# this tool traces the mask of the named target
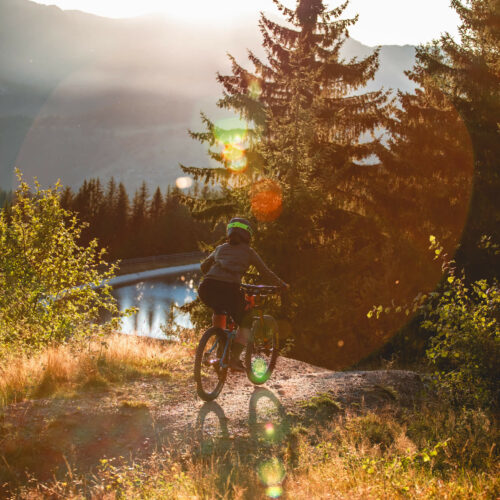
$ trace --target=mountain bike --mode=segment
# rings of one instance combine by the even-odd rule
[[[264,313],[264,299],[271,295],[277,295],[283,290],[279,287],[275,286],[241,284],[241,289],[245,293],[246,309],[246,314],[252,314],[252,324],[250,336],[247,343],[245,355],[245,366],[247,376],[252,383],[258,385],[265,383],[270,377],[275,367],[279,349],[279,336],[277,322],[273,317]],[[213,325],[203,335],[200,340],[196,351],[194,367],[194,375],[197,386],[197,392],[201,399],[208,401],[212,401],[220,394],[227,377],[231,347],[237,332],[237,326],[228,314],[213,314]]]

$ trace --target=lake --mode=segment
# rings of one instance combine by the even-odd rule
[[[182,305],[195,299],[197,295],[196,291],[200,277],[200,273],[196,271],[183,271],[152,278],[148,278],[134,282],[121,285],[113,285],[113,295],[117,300],[121,311],[130,307],[138,307],[138,313],[130,317],[123,319],[122,324],[123,333],[160,338],[166,338],[165,334],[162,328],[166,325],[171,304]],[[177,313],[175,319],[176,324],[186,327],[192,326],[188,315]]]

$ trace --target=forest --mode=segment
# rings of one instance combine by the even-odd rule
[[[234,119],[219,121],[201,110],[202,129],[187,132],[207,149],[206,165],[180,164],[179,175],[192,180],[192,187],[159,186],[151,193],[146,181],[131,195],[120,181],[89,178],[78,188],[29,186],[18,171],[19,188],[12,194],[0,190],[0,357],[3,362],[0,401],[7,410],[0,420],[0,445],[8,469],[0,473],[0,487],[36,499],[52,493],[58,498],[192,498],[278,498],[286,491],[295,498],[434,498],[498,498],[498,407],[500,399],[500,264],[500,139],[500,9],[498,0],[450,0],[460,19],[458,38],[447,34],[417,48],[415,66],[405,74],[415,85],[415,91],[365,90],[379,67],[379,48],[364,58],[342,59],[340,50],[357,18],[345,18],[346,3],[331,9],[321,0],[297,0],[295,9],[273,0],[281,15],[281,23],[261,13],[259,24],[265,58],[250,49],[245,63],[230,55],[231,71],[216,74],[222,93],[217,105]],[[174,328],[172,337],[154,340],[118,334],[121,320],[137,311],[119,311],[109,283],[116,271],[116,260],[199,250],[210,251],[225,240],[225,226],[233,216],[249,219],[254,228],[251,245],[291,289],[266,305],[279,325],[281,363],[266,388],[245,384],[234,374],[219,401],[232,417],[231,438],[223,408],[213,401],[203,405],[194,397],[193,360],[201,334],[210,326],[212,312],[198,299],[172,309],[189,313],[193,328]],[[40,448],[58,465],[57,474],[32,458]],[[13,422],[22,418],[40,430],[27,437]],[[33,470],[46,479],[29,483],[21,470]],[[56,420],[45,413],[54,400],[62,409]],[[200,367],[220,376],[220,359]],[[206,416],[218,421],[212,434],[204,428]],[[244,281],[260,284],[259,277],[251,268]],[[269,402],[258,419],[260,397]],[[28,399],[43,398],[42,403],[22,406]],[[53,439],[68,454],[51,449]],[[85,433],[97,437],[91,444],[82,438]],[[111,319],[99,325],[103,309]],[[81,474],[73,463],[89,469]],[[133,292],[142,295],[141,282]]]
[[[189,210],[181,202],[182,194],[180,188],[168,186],[163,193],[158,186],[150,196],[146,182],[130,197],[122,182],[117,184],[112,177],[103,189],[99,179],[95,178],[84,182],[75,194],[70,188],[65,188],[61,194],[61,207],[78,214],[80,220],[88,224],[82,233],[80,242],[84,245],[97,238],[101,246],[107,249],[109,260],[143,257],[194,251],[198,249],[198,241],[206,240],[213,241],[222,234],[220,229],[213,234],[213,228],[207,223],[195,220]],[[206,186],[201,190],[197,184],[189,189],[193,196],[211,197],[211,190]]]
[[[498,278],[498,256],[479,244],[483,237],[499,242],[498,168],[499,148],[497,121],[499,108],[498,65],[498,15],[494,2],[473,2],[469,9],[454,1],[453,5],[462,18],[461,43],[446,35],[433,43],[418,48],[415,67],[406,74],[417,86],[415,93],[362,90],[378,69],[378,51],[364,59],[342,60],[338,53],[355,19],[342,19],[343,6],[328,11],[320,0],[299,2],[296,11],[277,3],[286,22],[282,26],[261,15],[260,27],[267,60],[262,60],[249,50],[250,71],[232,57],[232,74],[217,76],[224,93],[217,105],[240,116],[245,127],[225,130],[202,114],[206,130],[190,132],[193,138],[207,145],[211,160],[219,163],[219,167],[181,166],[185,175],[221,186],[217,197],[210,199],[187,195],[182,198],[197,218],[217,223],[238,215],[252,218],[259,227],[253,244],[292,289],[280,312],[285,325],[292,325],[296,357],[334,368],[350,366],[381,348],[398,330],[405,340],[403,349],[410,358],[423,351],[425,337],[415,327],[422,320],[405,306],[418,294],[430,294],[439,284],[443,270],[428,242],[433,237],[443,246],[442,254],[466,272],[468,279]],[[397,304],[399,313],[384,316],[375,323],[366,314],[374,304]],[[385,355],[391,355],[390,343]]]
[[[340,50],[355,19],[343,19],[344,5],[328,11],[320,0],[300,2],[294,11],[276,2],[285,22],[281,25],[262,15],[259,24],[267,60],[262,60],[249,50],[250,71],[231,56],[232,74],[216,76],[224,93],[217,105],[238,118],[229,129],[226,122],[213,122],[202,112],[205,131],[189,131],[192,138],[208,147],[208,167],[181,165],[182,173],[194,181],[193,188],[157,187],[151,196],[146,182],[132,195],[112,177],[104,186],[98,178],[89,179],[75,192],[67,186],[60,193],[60,205],[85,223],[78,240],[85,247],[95,238],[111,260],[211,249],[223,240],[223,227],[233,215],[252,219],[257,229],[253,245],[274,270],[291,285],[291,292],[275,312],[282,320],[284,333],[293,337],[296,357],[334,368],[346,368],[380,351],[385,357],[397,353],[408,358],[422,354],[427,337],[418,329],[422,318],[408,305],[416,295],[429,295],[442,281],[442,264],[428,245],[430,238],[442,245],[442,253],[472,280],[497,278],[497,254],[492,250],[499,240],[498,173],[498,75],[495,68],[498,45],[494,3],[472,3],[470,9],[453,4],[463,21],[459,43],[448,35],[417,49],[416,65],[406,75],[416,86],[415,92],[362,91],[378,70],[378,49],[364,59],[342,60]],[[374,324],[367,314],[375,304],[397,305],[398,313],[383,316]],[[198,301],[185,307],[199,326],[208,319]],[[12,207],[8,201],[4,210],[7,220]],[[1,192],[4,203],[11,195]]]

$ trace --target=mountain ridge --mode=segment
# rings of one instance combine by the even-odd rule
[[[180,173],[178,163],[203,165],[209,162],[203,146],[190,139],[186,130],[200,128],[199,112],[204,111],[216,120],[224,115],[214,106],[222,93],[215,77],[217,71],[224,73],[231,69],[226,52],[246,61],[246,48],[251,47],[259,56],[263,56],[258,27],[238,24],[218,30],[211,26],[180,25],[165,19],[150,16],[128,19],[110,19],[78,11],[64,11],[58,7],[41,5],[27,0],[2,0],[0,7],[0,176],[0,186],[9,188],[13,180],[13,167],[18,165],[29,180],[35,174],[42,184],[50,184],[61,178],[63,183],[77,188],[86,177],[98,176],[104,179],[112,176],[134,189],[145,179],[152,185],[172,184]],[[391,87],[407,90],[413,87],[402,72],[413,65],[414,46],[381,46],[381,69],[366,90]],[[344,57],[363,57],[374,49],[349,38],[344,47]]]

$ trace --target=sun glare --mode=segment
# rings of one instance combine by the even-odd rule
[[[456,36],[458,16],[449,5],[449,0],[421,0],[417,4],[411,0],[351,0],[344,15],[349,16],[360,15],[358,23],[350,29],[351,36],[367,45],[388,44],[423,43],[437,37],[445,30]],[[80,10],[106,17],[125,18],[153,14],[159,14],[169,19],[186,23],[215,22],[222,28],[222,21],[239,19],[249,23],[255,23],[260,11],[277,14],[277,10],[271,0],[255,0],[248,2],[233,0],[217,0],[210,2],[206,0],[185,0],[181,3],[170,0],[34,0],[40,3],[57,6],[66,10]],[[323,0],[329,8],[337,7],[342,0]],[[296,5],[296,0],[282,0],[283,4],[293,9]]]
[[[204,0],[186,0],[182,3],[170,1],[158,0],[43,0],[37,1],[49,5],[56,5],[65,10],[81,10],[105,17],[118,18],[127,18],[157,13],[163,14],[169,18],[197,21],[225,17],[237,17],[255,11],[255,6],[250,2],[236,2],[232,0],[218,0],[214,2],[208,2]]]

